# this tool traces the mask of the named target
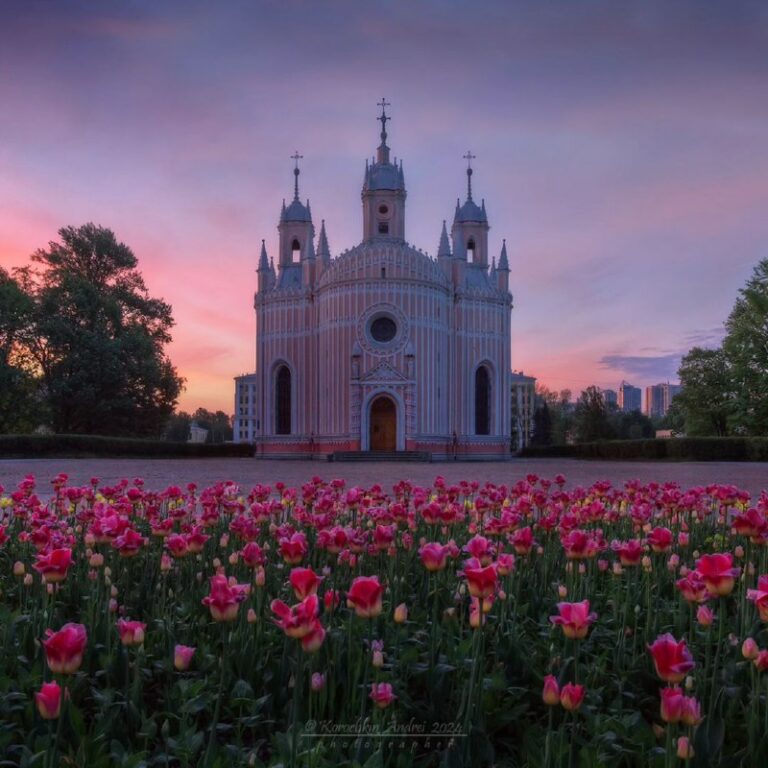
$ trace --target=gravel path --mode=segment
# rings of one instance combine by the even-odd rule
[[[230,458],[190,459],[0,459],[0,485],[11,491],[26,474],[34,474],[43,492],[50,479],[60,472],[68,473],[71,483],[82,484],[95,477],[108,484],[123,478],[143,477],[148,488],[159,489],[171,484],[183,485],[193,480],[201,487],[223,480],[233,480],[249,489],[253,484],[281,481],[290,486],[297,486],[316,475],[326,479],[343,477],[349,485],[368,485],[378,482],[388,491],[397,480],[406,479],[420,485],[430,485],[437,475],[442,475],[449,483],[464,479],[475,479],[481,482],[511,483],[531,473],[550,478],[559,473],[565,474],[569,487],[590,484],[597,480],[608,480],[617,485],[631,479],[647,482],[675,481],[684,487],[721,483],[733,484],[757,496],[762,489],[768,489],[768,463],[708,462],[618,462],[565,459],[517,459],[504,463],[437,462],[433,463],[328,463],[324,461],[272,461]]]

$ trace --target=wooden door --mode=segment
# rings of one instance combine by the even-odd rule
[[[395,403],[390,398],[382,396],[375,399],[371,405],[370,416],[370,451],[395,451],[397,442],[396,411]]]

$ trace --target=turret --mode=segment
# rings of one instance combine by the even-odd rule
[[[283,204],[278,228],[279,234],[279,266],[281,270],[294,264],[298,264],[310,259],[314,259],[314,251],[313,247],[314,233],[309,202],[302,204],[299,198],[299,172],[298,161],[303,157],[296,152],[291,158],[295,160],[294,177],[294,199],[287,207]]]
[[[319,259],[319,270],[321,271],[330,266],[331,257],[326,233],[325,222],[323,219],[321,222],[321,228],[318,240],[317,255]]]
[[[452,229],[454,259],[455,258],[488,268],[488,233],[489,227],[483,199],[481,207],[475,203],[472,197],[472,179],[473,171],[470,161],[476,157],[469,152],[463,157],[468,160],[467,175],[467,198],[462,206],[457,202]]]
[[[258,292],[270,290],[273,286],[273,272],[270,267],[264,239],[262,240],[260,256],[257,270],[258,282]]]
[[[501,290],[508,291],[509,289],[509,275],[510,271],[509,266],[506,245],[506,241],[504,238],[498,265],[496,272],[496,281],[498,286]]]

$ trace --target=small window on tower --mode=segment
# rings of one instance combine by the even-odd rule
[[[387,222],[380,222],[378,225],[378,230],[379,234],[388,234],[389,230],[389,226]]]
[[[467,256],[469,262],[475,262],[475,242],[473,238],[470,238],[467,244]]]
[[[294,239],[292,245],[292,263],[299,263],[301,258],[301,247],[298,239]]]
[[[379,205],[378,210],[381,215],[386,215],[388,212],[388,207],[386,204],[383,204]]]
[[[381,277],[382,279],[386,279],[386,267],[381,267]]]

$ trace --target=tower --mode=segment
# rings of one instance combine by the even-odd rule
[[[479,207],[472,198],[472,180],[473,170],[470,163],[475,157],[469,150],[464,157],[468,161],[467,172],[467,198],[462,206],[457,202],[452,229],[453,249],[454,257],[461,260],[487,268],[488,264],[488,224],[484,200]]]
[[[281,270],[292,265],[301,264],[308,260],[314,261],[314,228],[312,222],[309,199],[305,205],[299,200],[299,178],[300,172],[298,161],[303,157],[297,152],[290,158],[295,161],[294,176],[294,198],[287,208],[283,202],[278,230],[279,234],[279,266]]]
[[[368,241],[385,238],[393,238],[404,241],[405,200],[406,196],[402,163],[390,162],[390,149],[387,145],[386,123],[389,119],[384,110],[390,104],[383,98],[379,104],[383,111],[378,119],[382,123],[381,140],[375,160],[370,164],[366,160],[366,165],[363,188],[361,194],[363,206],[363,240]]]

